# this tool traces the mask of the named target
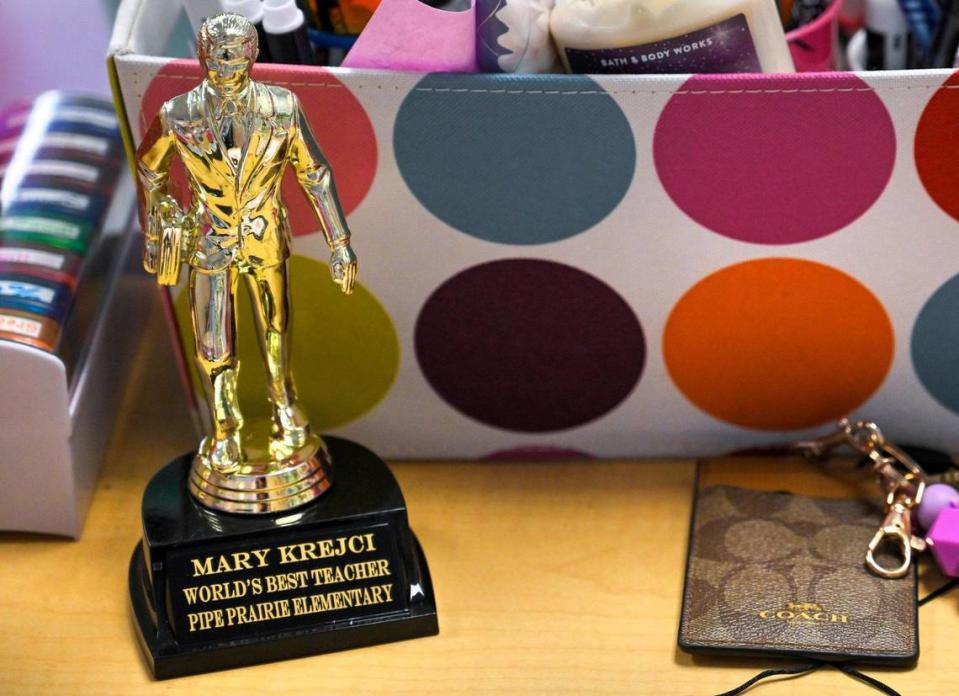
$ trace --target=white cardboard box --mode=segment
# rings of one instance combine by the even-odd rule
[[[294,225],[295,365],[302,399],[319,427],[362,441],[387,457],[425,458],[702,455],[798,438],[846,414],[878,421],[893,439],[953,450],[959,446],[959,204],[952,192],[959,173],[959,82],[950,71],[803,75],[524,76],[433,75],[289,66],[261,66],[257,77],[296,91],[334,168],[360,259],[361,293],[346,300],[335,296],[323,266],[327,251],[294,186],[286,188]],[[163,57],[165,41],[176,19],[166,0],[124,0],[113,35],[111,61],[119,109],[127,118],[131,148],[163,101],[198,84],[197,63]],[[241,392],[248,415],[264,415],[259,359],[249,336],[241,347]]]

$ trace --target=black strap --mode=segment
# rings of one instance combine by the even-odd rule
[[[900,696],[902,695],[891,687],[875,678],[865,674],[846,663],[837,663],[833,665],[840,671],[860,681],[889,696]]]
[[[959,578],[954,578],[928,594],[924,597],[918,600],[918,605],[922,606],[931,601],[949,592],[959,586]]]
[[[793,666],[766,670],[756,675],[736,688],[718,695],[719,696],[738,696],[759,682],[772,677],[781,676],[799,677],[826,667],[831,666],[852,678],[856,679],[888,696],[900,696],[902,695],[891,687],[875,678],[865,674],[846,663],[829,663],[817,660]]]
[[[826,664],[820,661],[810,661],[810,662],[783,668],[768,669],[758,674],[734,689],[724,692],[717,696],[738,696],[757,683],[769,678],[779,676],[797,676],[816,671],[822,668]]]

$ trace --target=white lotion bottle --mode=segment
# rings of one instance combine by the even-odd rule
[[[705,73],[741,72],[792,73],[794,67],[776,4],[773,0],[557,0],[550,22],[551,31],[566,70],[576,73]]]
[[[868,0],[865,5],[864,22],[866,33],[866,44],[867,48],[865,69],[869,71],[880,70],[905,70],[909,67],[912,44],[909,24],[898,0]]]

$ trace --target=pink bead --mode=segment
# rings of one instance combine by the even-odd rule
[[[929,530],[942,510],[951,506],[955,507],[959,506],[959,491],[947,484],[938,483],[930,485],[926,488],[917,512],[919,525],[925,530]]]
[[[959,577],[959,507],[947,507],[940,512],[928,534],[928,540],[932,542],[931,549],[937,563],[944,574],[953,577]]]

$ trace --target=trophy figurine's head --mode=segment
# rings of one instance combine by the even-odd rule
[[[239,14],[225,13],[206,18],[201,26],[198,36],[198,58],[207,81],[219,95],[229,97],[242,91],[249,82],[251,69],[258,53],[258,38],[256,30],[252,23]]]

